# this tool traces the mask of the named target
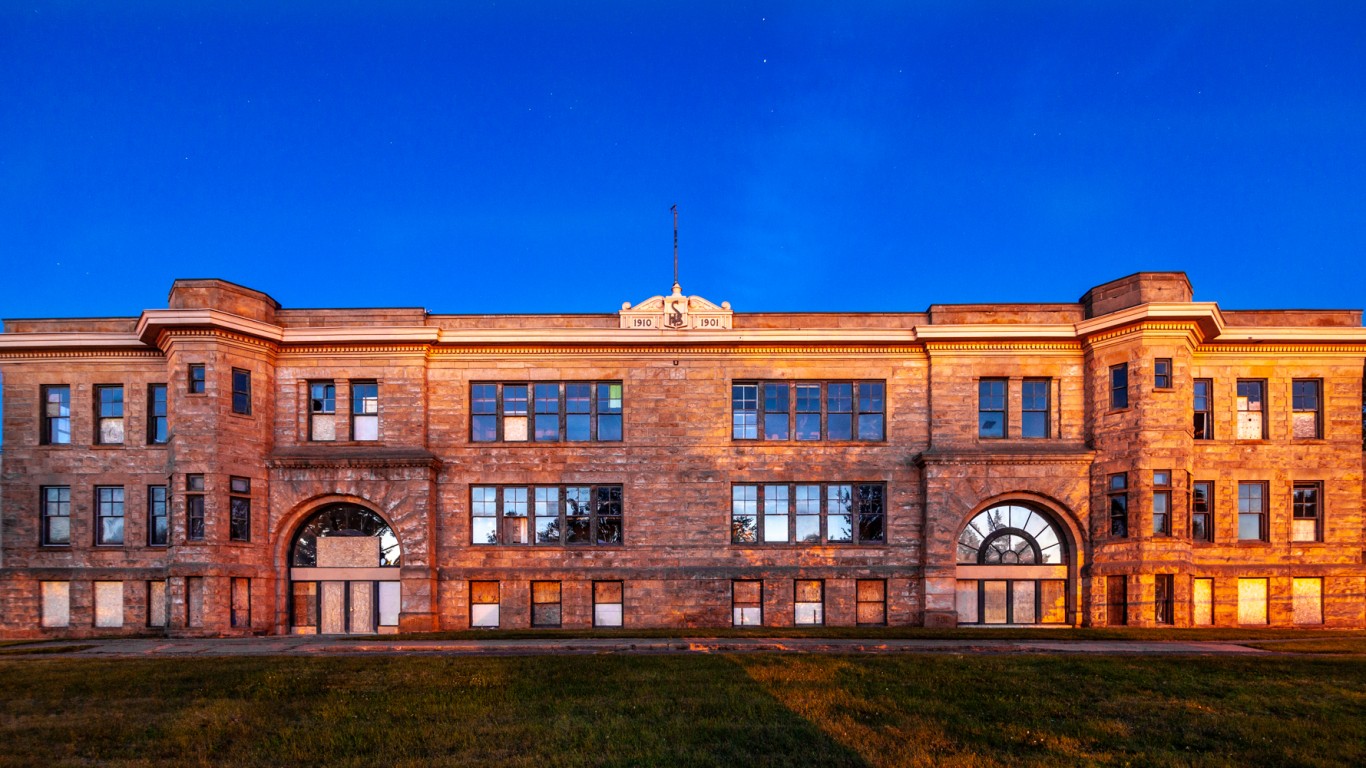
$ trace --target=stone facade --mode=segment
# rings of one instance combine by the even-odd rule
[[[177,280],[168,307],[129,318],[7,321],[0,339],[5,449],[0,481],[0,633],[7,636],[174,635],[461,629],[474,625],[587,627],[619,614],[624,627],[726,627],[743,615],[736,582],[760,581],[758,621],[778,627],[813,616],[826,625],[1001,623],[1366,626],[1363,499],[1363,368],[1366,346],[1360,311],[1228,311],[1197,301],[1181,273],[1141,273],[1094,288],[1074,304],[934,305],[925,313],[745,314],[678,291],[601,315],[437,315],[411,310],[286,310],[264,294],[217,280]],[[475,489],[550,489],[556,499],[578,487],[621,489],[621,540],[576,544],[479,543]],[[541,382],[620,384],[620,438],[579,441],[515,441],[520,416],[495,413],[496,439],[475,442],[474,385],[502,386]],[[842,543],[829,516],[816,543],[735,541],[732,498],[751,485],[776,505],[780,493],[844,487],[882,489],[881,519]],[[387,525],[401,553],[396,567],[363,567],[374,542],[327,542],[313,564],[296,560],[295,539],[311,519],[337,508],[366,510]],[[736,436],[738,384],[754,384],[762,402],[766,382],[792,397],[778,423],[799,424],[799,393],[820,391],[820,439]],[[971,519],[1013,507],[1035,514],[1011,551],[963,550]],[[867,439],[831,439],[839,382],[883,396],[850,410],[872,414]],[[101,388],[121,387],[123,443],[96,445]],[[1193,535],[1196,487],[1211,489],[1209,541]],[[1208,382],[1210,435],[1193,428],[1195,381]],[[166,385],[168,435],[153,438],[154,385]],[[332,411],[311,415],[311,384],[333,384]],[[43,398],[65,387],[66,423],[53,427]],[[156,494],[166,491],[167,541],[154,542]],[[1061,542],[1057,560],[1038,559],[1050,534]],[[570,389],[561,387],[556,414],[568,423]],[[792,521],[800,503],[788,498],[780,507]],[[70,439],[43,439],[60,426]]]

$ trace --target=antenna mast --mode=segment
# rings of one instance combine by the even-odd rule
[[[678,221],[677,204],[671,205],[671,210],[673,217],[673,258],[674,276],[673,287],[674,293],[679,293],[681,289],[678,278]]]

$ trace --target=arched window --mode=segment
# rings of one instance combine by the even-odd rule
[[[327,506],[314,513],[299,529],[293,542],[291,562],[294,567],[317,567],[317,542],[319,538],[334,537],[375,537],[379,539],[377,566],[394,567],[400,565],[400,549],[398,541],[390,526],[375,512],[354,504],[340,503]]]
[[[958,563],[978,565],[1056,565],[1065,563],[1066,552],[1060,535],[1052,521],[1043,514],[1028,507],[1008,503],[994,506],[980,512],[964,528],[958,539]]]

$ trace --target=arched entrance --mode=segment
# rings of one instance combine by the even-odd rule
[[[399,569],[401,554],[398,540],[389,524],[374,511],[353,503],[334,503],[320,508],[303,521],[292,538],[290,549],[290,631],[297,634],[367,634],[396,632],[401,596]]]
[[[1068,565],[1069,552],[1064,530],[1043,509],[1022,502],[1012,501],[989,506],[971,518],[960,532],[957,544],[957,603],[959,624],[1006,625],[1067,624],[1069,613],[1070,578]]]

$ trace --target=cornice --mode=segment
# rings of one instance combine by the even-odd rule
[[[12,351],[0,351],[0,361],[11,362],[32,362],[58,360],[78,360],[82,362],[101,362],[134,359],[164,360],[164,356],[161,351],[154,349],[95,349],[33,350],[28,349]]]
[[[441,330],[439,340],[442,345],[467,347],[474,346],[500,347],[527,343],[583,346],[618,345],[637,348],[662,345],[676,347],[699,345],[786,344],[867,345],[883,344],[898,345],[912,344],[917,341],[917,328],[909,327],[892,329],[846,328],[804,330],[799,329],[649,330],[610,328],[534,328]]]
[[[433,455],[385,456],[330,456],[323,454],[310,454],[308,455],[279,455],[267,457],[266,463],[269,468],[276,469],[365,468],[422,468],[439,470],[443,462]]]
[[[282,329],[278,326],[214,309],[168,309],[164,310],[145,310],[140,317],[135,332],[144,343],[156,343],[162,334],[167,332],[184,333],[191,329],[211,329],[279,344],[283,338]]]
[[[1222,339],[1217,342],[1199,345],[1195,351],[1198,355],[1249,355],[1290,354],[1335,357],[1359,357],[1366,356],[1366,342],[1337,344],[1309,343],[1292,344],[1284,343],[1223,343]]]
[[[1140,324],[1150,328],[1152,323],[1161,321],[1194,323],[1198,334],[1197,341],[1211,338],[1221,335],[1225,326],[1224,320],[1217,304],[1213,302],[1151,302],[1075,323],[1074,332],[1077,337],[1087,337],[1107,331]]]
[[[172,328],[161,331],[157,338],[158,346],[167,351],[170,344],[183,340],[211,340],[215,342],[232,344],[255,351],[262,351],[274,355],[278,350],[277,344],[264,339],[217,328]]]
[[[111,332],[52,332],[50,333],[0,333],[0,354],[11,352],[22,352],[29,355],[40,354],[36,351],[79,350],[127,350],[148,351],[149,345],[145,343],[135,334]]]
[[[1149,336],[1166,339],[1179,339],[1192,347],[1199,345],[1201,338],[1201,330],[1196,322],[1155,321],[1145,320],[1091,335],[1086,341],[1091,348],[1102,348],[1127,339],[1133,336]]]
[[[771,346],[712,346],[698,345],[649,346],[635,345],[609,346],[546,346],[532,345],[480,346],[453,346],[433,347],[430,356],[437,359],[485,356],[552,356],[587,355],[640,357],[650,355],[665,357],[680,357],[734,355],[765,355],[782,354],[809,357],[863,355],[895,355],[922,356],[925,350],[918,346],[785,346],[776,344]]]

